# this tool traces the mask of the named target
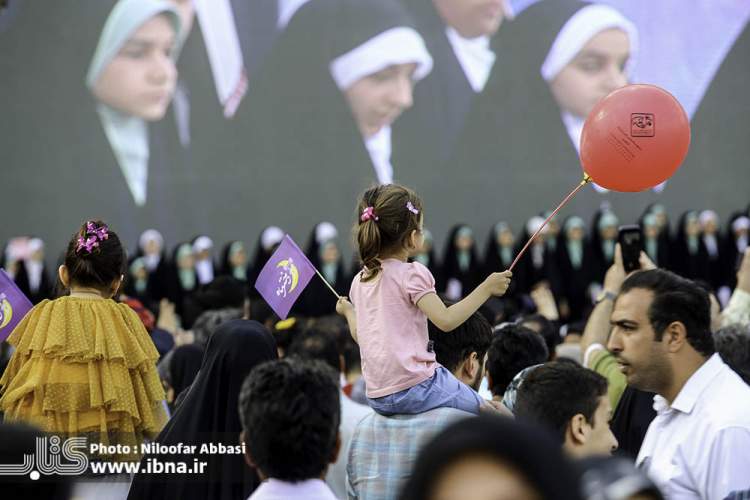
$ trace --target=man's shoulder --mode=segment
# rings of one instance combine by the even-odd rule
[[[703,405],[703,411],[709,414],[714,424],[719,427],[743,427],[750,430],[750,387],[728,365],[723,364],[721,372],[708,389],[709,393]]]
[[[378,435],[380,439],[389,434],[401,432],[420,433],[442,428],[459,419],[471,417],[471,413],[453,408],[442,407],[418,414],[385,416],[373,412],[363,418],[359,423],[355,432],[355,440],[357,435],[370,434]]]

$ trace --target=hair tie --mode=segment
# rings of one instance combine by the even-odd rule
[[[76,253],[80,253],[83,249],[89,254],[93,253],[94,249],[98,248],[100,242],[108,239],[108,228],[106,224],[98,226],[93,222],[90,221],[86,223],[86,228],[83,234],[78,238],[77,242]]]
[[[374,208],[371,206],[369,206],[364,209],[363,210],[360,219],[361,223],[372,219],[378,222],[379,218],[374,212]]]
[[[409,210],[412,214],[417,215],[419,214],[419,210],[416,208],[414,206],[411,201],[407,201],[406,206],[407,210]]]

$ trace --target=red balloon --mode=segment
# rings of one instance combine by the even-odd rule
[[[598,185],[612,190],[626,192],[637,192],[656,186],[672,176],[686,156],[690,141],[690,129],[688,117],[679,102],[668,92],[654,85],[634,84],[617,89],[596,104],[585,121],[582,133],[580,156],[583,169]]]

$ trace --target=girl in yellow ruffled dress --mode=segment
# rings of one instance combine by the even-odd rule
[[[34,307],[13,331],[7,341],[15,346],[15,351],[0,381],[0,407],[7,421],[24,421],[62,438],[81,436],[88,438],[89,445],[100,444],[116,449],[119,443],[119,452],[91,455],[91,459],[138,460],[142,441],[157,436],[167,419],[163,402],[165,396],[155,366],[158,354],[151,339],[136,313],[126,305],[112,300],[121,284],[126,263],[126,255],[117,235],[101,221],[88,221],[73,235],[66,252],[64,265],[59,267],[59,278],[70,294],[54,300],[45,300]]]

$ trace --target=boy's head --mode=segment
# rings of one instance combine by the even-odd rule
[[[555,361],[540,366],[531,371],[518,389],[514,411],[516,418],[537,423],[554,434],[567,452],[574,456],[606,455],[612,452],[618,444],[609,427],[612,411],[607,391],[607,380],[596,372],[582,367],[572,362]]]
[[[109,229],[105,223],[99,220],[84,222],[77,232],[73,234],[67,248],[63,265],[59,269],[59,276],[63,286],[68,288],[72,286],[95,288],[104,294],[110,296],[115,294],[121,283],[126,270],[126,254],[116,233]]]
[[[304,361],[297,358],[267,362],[255,368],[243,383],[239,401],[240,420],[243,428],[241,439],[246,445],[246,462],[257,470],[261,479],[271,478],[292,482],[324,477],[329,464],[335,462],[339,452],[340,392],[331,369],[321,361]]]

